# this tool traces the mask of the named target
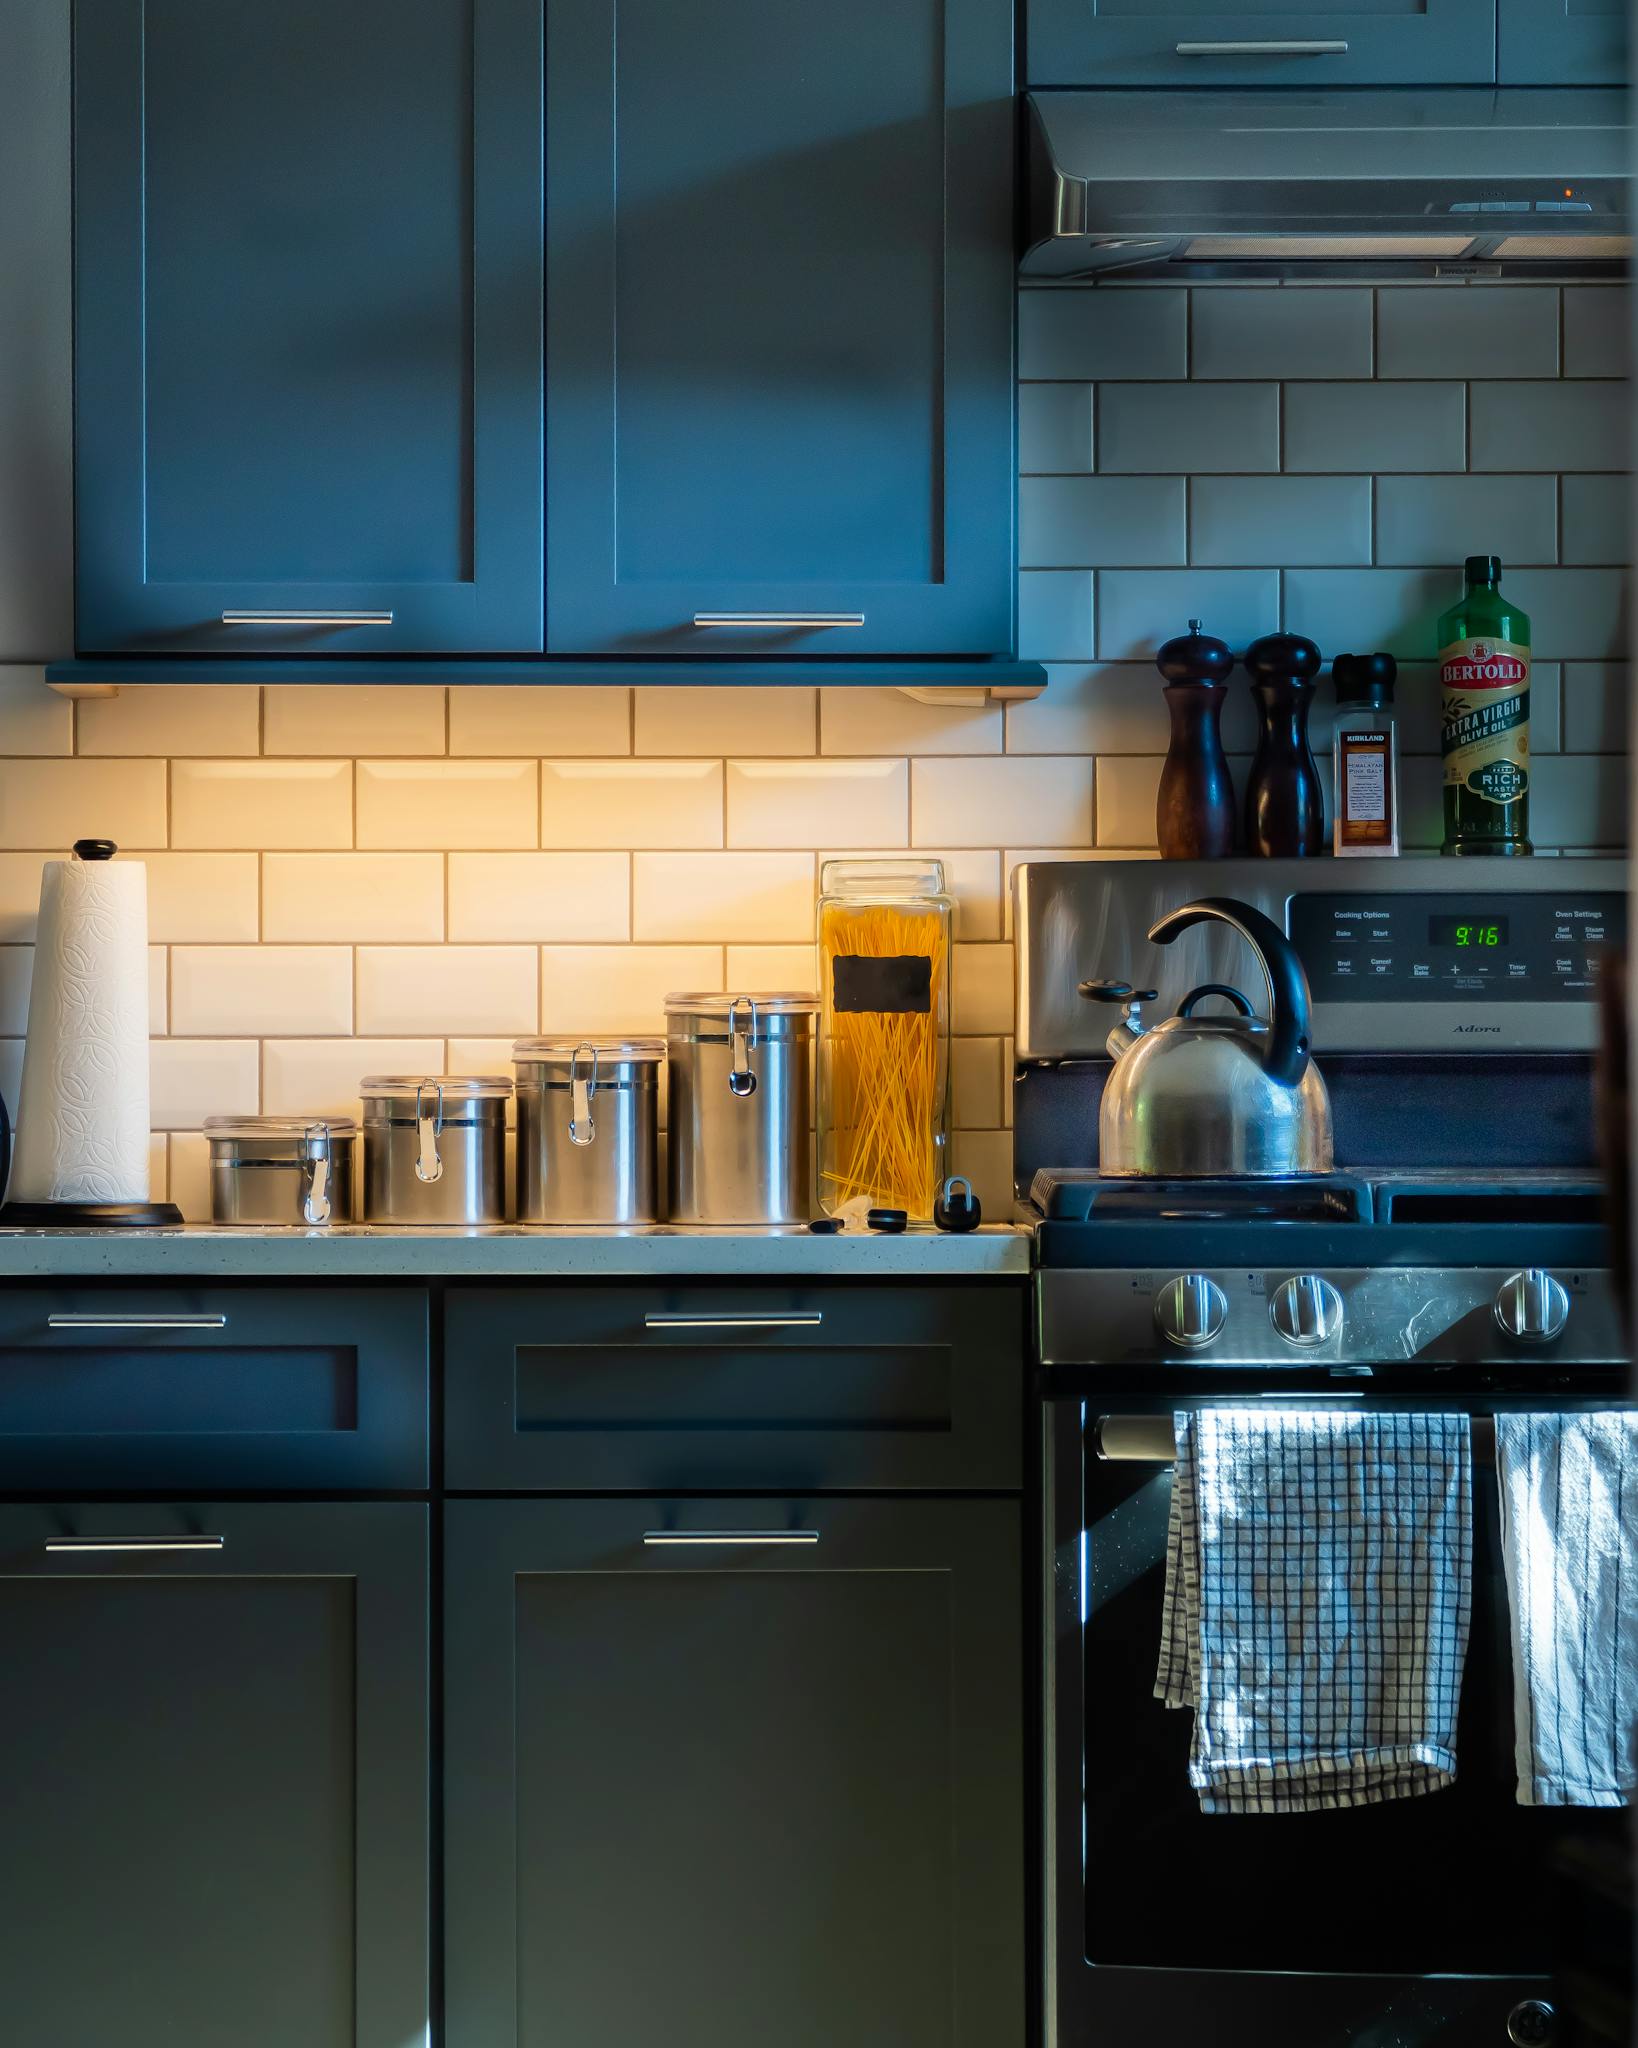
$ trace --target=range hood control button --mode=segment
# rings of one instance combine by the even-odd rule
[[[1154,1312],[1156,1325],[1164,1341],[1173,1348],[1198,1349],[1211,1344],[1222,1332],[1227,1313],[1227,1302],[1222,1288],[1204,1274],[1186,1274],[1170,1280],[1157,1293]]]
[[[1505,1336],[1520,1344],[1544,1344],[1556,1340],[1564,1331],[1570,1312],[1570,1299],[1564,1286],[1543,1269],[1526,1269],[1508,1277],[1496,1295],[1494,1307],[1495,1320]]]
[[[1338,1333],[1344,1319],[1344,1302],[1333,1283],[1318,1275],[1297,1275],[1283,1282],[1270,1298],[1269,1313],[1275,1330],[1286,1342],[1305,1348],[1323,1345]]]

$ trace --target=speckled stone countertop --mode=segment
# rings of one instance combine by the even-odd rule
[[[893,1236],[872,1233],[820,1235],[801,1229],[524,1229],[513,1226],[471,1231],[350,1228],[309,1231],[211,1228],[0,1232],[0,1279],[411,1278],[427,1280],[479,1277],[890,1277],[913,1278],[1021,1275],[1031,1270],[1031,1238],[1028,1230],[1003,1223],[960,1236],[924,1229]]]

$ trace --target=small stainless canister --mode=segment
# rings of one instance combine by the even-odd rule
[[[668,1165],[669,1220],[678,1225],[762,1225],[806,1222],[811,1208],[812,1041],[817,999],[813,994],[740,995],[717,993],[666,996],[669,1070]]]
[[[407,1226],[480,1226],[505,1221],[505,1117],[513,1084],[503,1076],[367,1076],[359,1086],[364,1108],[364,1220],[369,1224]]]
[[[518,1109],[517,1160],[517,1219],[523,1223],[552,1225],[643,1225],[658,1221],[658,1081],[666,1046],[658,1040],[531,1038],[514,1043]]]
[[[354,1162],[357,1125],[352,1118],[317,1116],[221,1116],[206,1117],[203,1130],[208,1143],[213,1222],[226,1225],[272,1227],[318,1227],[349,1223],[353,1217]]]

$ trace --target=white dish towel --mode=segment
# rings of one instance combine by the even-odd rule
[[[1519,1804],[1612,1807],[1631,1803],[1635,1780],[1631,1737],[1638,1714],[1638,1621],[1631,1612],[1638,1595],[1638,1415],[1624,1412],[1499,1415],[1496,1419],[1496,1454],[1504,1565],[1511,1618]]]
[[[1176,1453],[1157,1697],[1195,1710],[1190,1776],[1206,1813],[1293,1812],[1371,1804],[1433,1791],[1453,1780],[1458,1701],[1471,1612],[1472,1516],[1470,1424],[1466,1415],[1210,1409],[1174,1416]]]

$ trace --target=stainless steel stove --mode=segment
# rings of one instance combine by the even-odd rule
[[[1185,1780],[1186,1728],[1152,1701],[1174,1412],[1223,1403],[1459,1409],[1473,1415],[1478,1456],[1495,1411],[1626,1405],[1627,1351],[1602,1222],[1594,1102],[1599,953],[1626,940],[1625,870],[1616,861],[1025,864],[1016,874],[1020,1025],[1014,1085],[1015,1183],[1021,1213],[1035,1220],[1048,1549],[1045,2011],[1049,2048],[1086,2048],[1106,2038],[1209,2039],[1225,2048],[1283,2040],[1421,2048],[1554,2040],[1562,1956],[1545,1902],[1557,1859],[1621,1837],[1625,1815],[1518,1809],[1511,1795],[1511,1690],[1493,1489],[1482,1488],[1457,1785],[1430,1798],[1322,1817],[1202,1817]],[[1163,951],[1144,936],[1157,917],[1201,895],[1238,897],[1271,915],[1299,948],[1313,992],[1313,1053],[1330,1088],[1337,1170],[1288,1180],[1146,1181],[1100,1176],[1096,1136],[1110,1017],[1075,995],[1083,979],[1156,988],[1155,1019],[1204,981],[1263,991],[1235,937],[1202,925]]]

